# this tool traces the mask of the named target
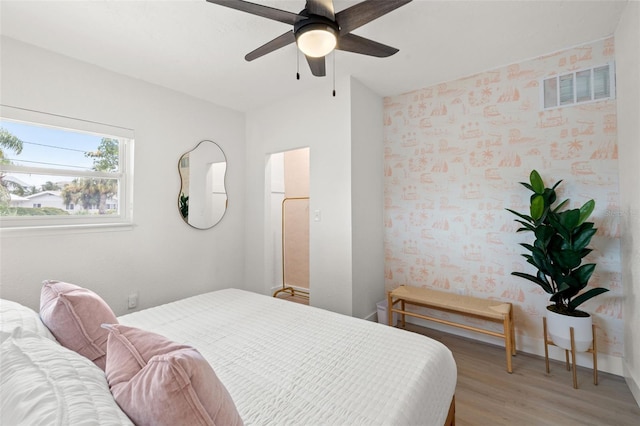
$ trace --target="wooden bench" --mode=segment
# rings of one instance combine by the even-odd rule
[[[512,361],[511,357],[516,355],[515,332],[512,307],[511,303],[492,300],[429,289],[409,286],[401,286],[388,293],[388,324],[396,326],[392,323],[393,313],[401,314],[401,325],[405,328],[405,314],[419,318],[486,334],[504,339],[508,372],[512,374]],[[428,316],[424,314],[406,310],[406,304],[444,311],[501,323],[504,325],[502,333],[470,325],[457,323],[449,320]],[[401,304],[399,308],[395,305]]]

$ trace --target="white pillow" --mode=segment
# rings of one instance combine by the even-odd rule
[[[38,313],[31,309],[16,302],[4,299],[0,299],[0,343],[7,338],[18,328],[29,331],[55,341],[56,339],[42,321]]]
[[[111,394],[103,371],[88,359],[50,340],[27,331],[17,330],[0,344],[1,361],[0,366],[0,424],[9,425],[134,425],[117,405]]]

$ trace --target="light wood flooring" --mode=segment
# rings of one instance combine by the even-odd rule
[[[452,351],[458,367],[458,381],[456,391],[456,426],[514,425],[521,426],[553,425],[562,426],[566,425],[623,426],[640,426],[640,409],[622,377],[602,372],[598,374],[598,385],[593,385],[592,369],[578,367],[578,389],[573,389],[571,372],[566,370],[564,362],[551,361],[550,374],[546,375],[544,358],[519,352],[513,359],[513,374],[506,373],[504,347],[492,345],[413,325],[407,323],[407,329],[423,334],[442,342]]]

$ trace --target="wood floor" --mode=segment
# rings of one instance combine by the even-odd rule
[[[513,374],[505,371],[504,348],[409,324],[407,328],[440,341],[452,350],[458,369],[458,382],[456,390],[456,426],[514,425],[521,426],[535,425],[626,426],[640,426],[640,408],[634,399],[623,378],[599,371],[597,386],[593,384],[592,369],[578,367],[578,389],[573,389],[571,372],[566,370],[564,362],[551,361],[549,376],[545,371],[545,362],[543,357],[519,353],[513,360]]]

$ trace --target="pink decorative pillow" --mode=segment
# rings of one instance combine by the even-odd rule
[[[111,326],[104,326],[110,330],[107,349],[106,376],[114,398],[123,411],[139,426],[150,425],[178,425],[239,426],[243,425],[234,403],[224,385],[220,382],[212,368],[197,350],[189,346],[175,343],[160,335],[135,328],[115,324]]]
[[[44,281],[41,292],[40,307],[40,317],[47,327],[62,345],[88,358],[101,368],[105,370],[108,330],[102,329],[101,324],[106,323],[111,324],[118,323],[114,313],[102,298],[90,290],[69,283],[54,281]]]

